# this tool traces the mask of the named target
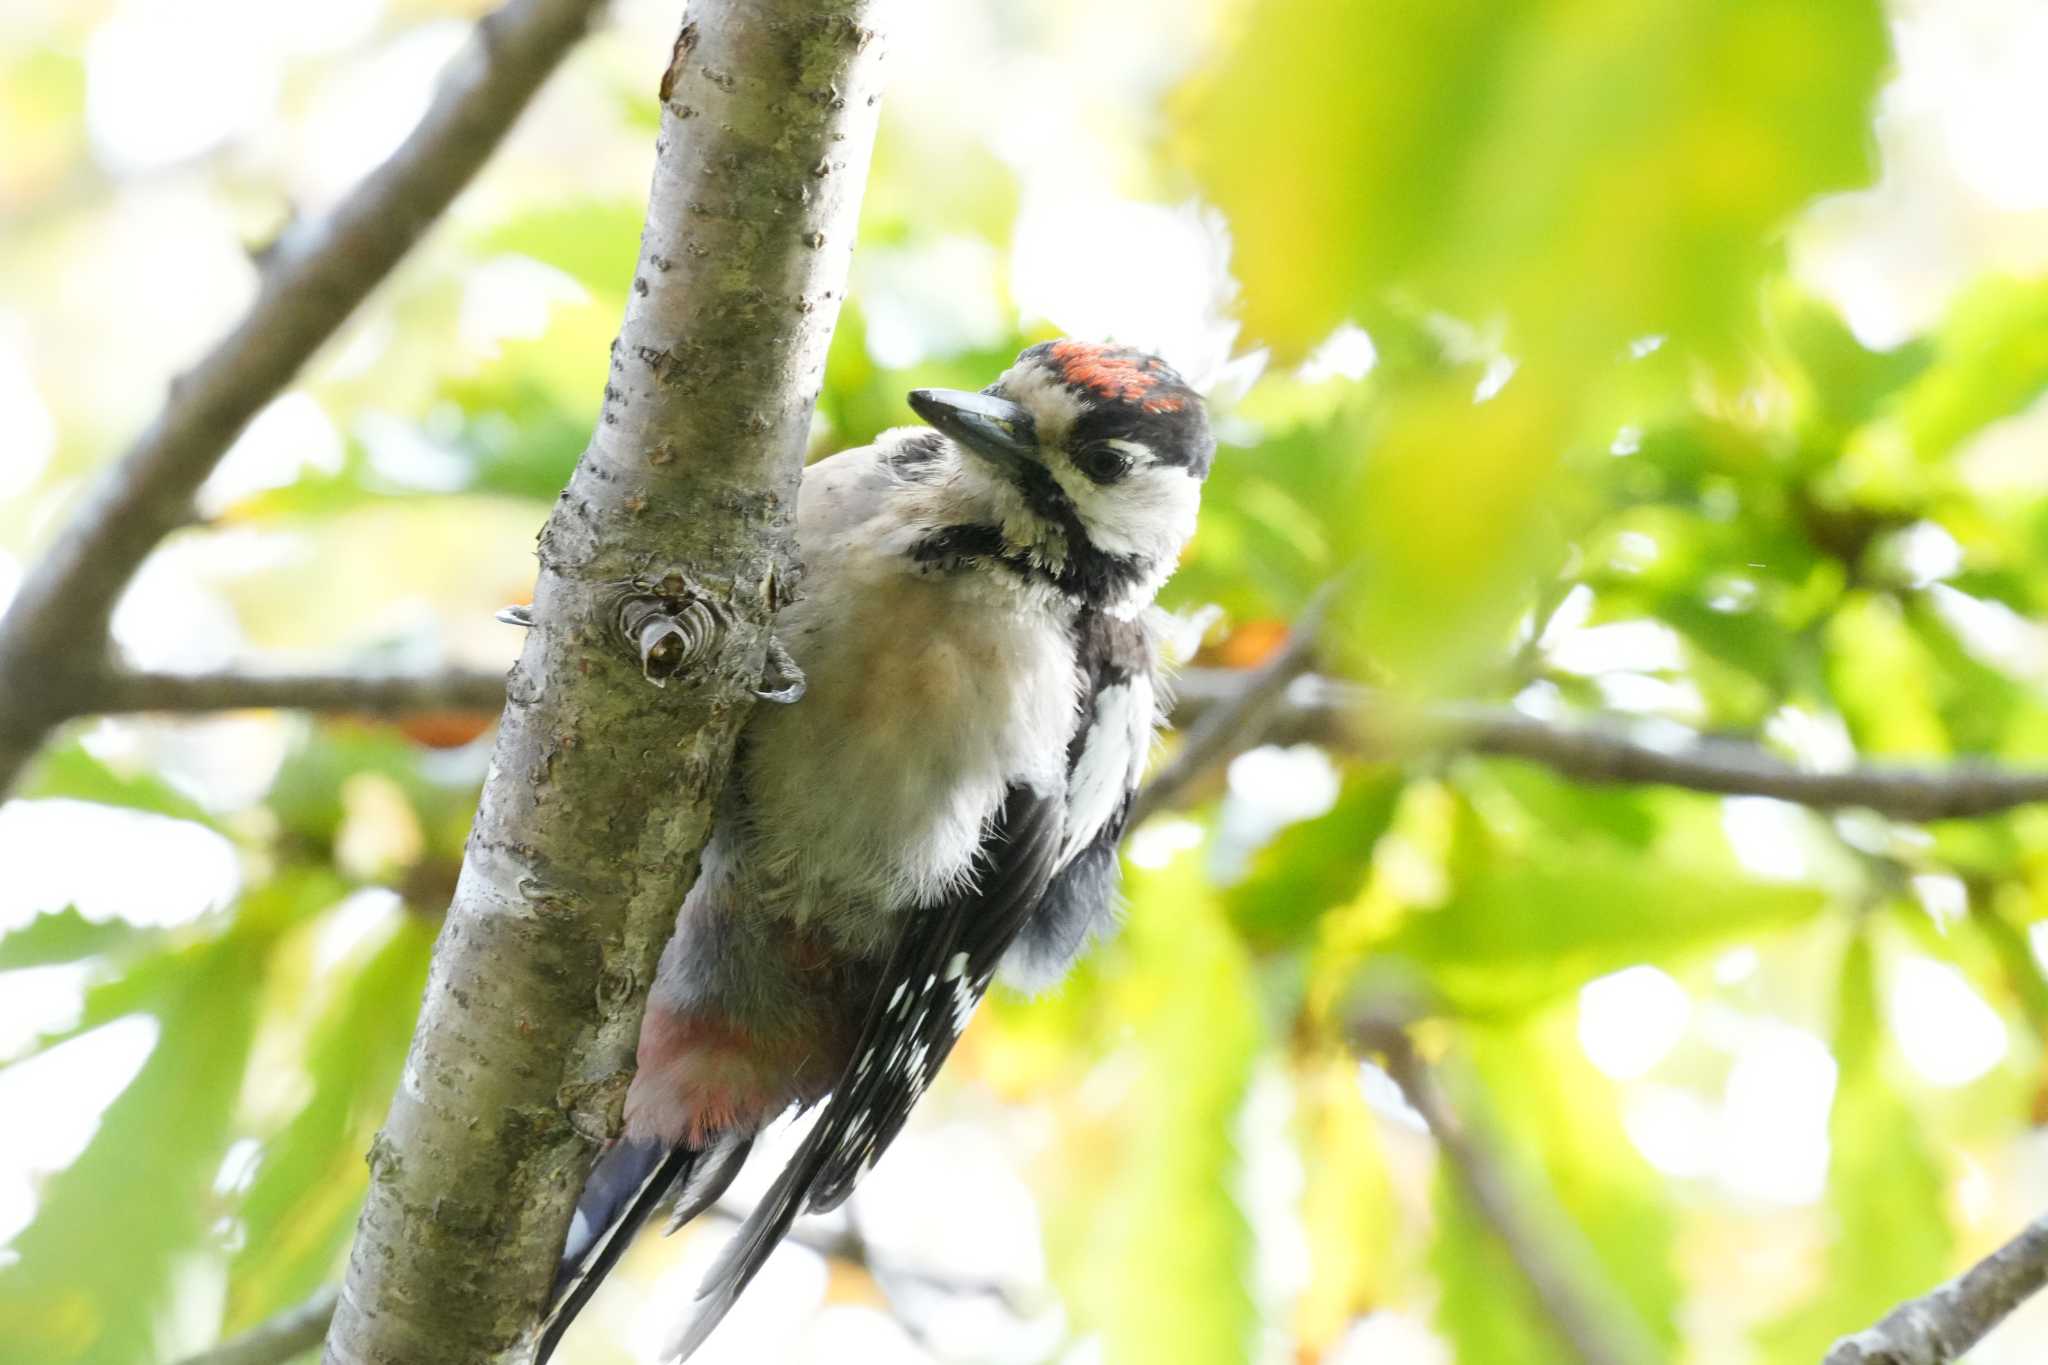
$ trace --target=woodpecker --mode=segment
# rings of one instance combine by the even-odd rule
[[[736,1176],[759,1130],[789,1108],[819,1107],[814,1126],[703,1281],[695,1314],[668,1359],[686,1359],[717,1325],[801,1212],[836,1208],[899,1132],[998,973],[1027,990],[1052,984],[1116,917],[1117,846],[1160,716],[1163,693],[1153,602],[1192,531],[1215,446],[1201,397],[1161,359],[1130,348],[1063,340],[1033,346],[984,391],[914,390],[907,403],[928,425],[899,428],[807,468],[796,518],[807,591],[779,615],[776,630],[808,685],[799,704],[758,707],[742,734],[702,863],[652,984],[620,1137],[599,1157],[578,1204],[534,1357],[540,1365],[646,1219],[672,1201],[671,1231],[715,1204]]]

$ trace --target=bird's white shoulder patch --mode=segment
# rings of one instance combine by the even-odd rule
[[[1140,674],[1100,690],[1094,697],[1082,749],[1069,780],[1067,838],[1061,857],[1062,866],[1085,848],[1114,816],[1141,775],[1151,737],[1155,704],[1150,681]]]

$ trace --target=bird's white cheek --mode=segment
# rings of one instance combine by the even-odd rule
[[[1069,490],[1097,548],[1113,554],[1171,561],[1193,531],[1199,504],[1199,483],[1176,468],[1154,468],[1140,471],[1124,483],[1107,489],[1093,486]]]

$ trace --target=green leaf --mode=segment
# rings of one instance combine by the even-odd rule
[[[1126,1029],[1133,1077],[1113,1116],[1079,1149],[1047,1231],[1054,1266],[1075,1316],[1100,1335],[1107,1365],[1239,1365],[1251,1359],[1257,1319],[1248,1288],[1253,1247],[1250,1229],[1232,1194],[1239,1163],[1232,1135],[1262,1037],[1250,965],[1201,881],[1196,858],[1183,855],[1166,869],[1132,875],[1132,915],[1102,974]]]
[[[403,1064],[425,982],[434,928],[418,916],[404,915],[388,938],[337,989],[333,1002],[314,1026],[305,1060],[313,1093],[301,1109],[264,1144],[253,1180],[238,1204],[244,1239],[232,1262],[226,1334],[237,1332],[303,1298],[331,1277],[351,1229],[368,1176],[362,1160]]]
[[[1356,483],[1364,435],[1355,413],[1346,412],[1325,423],[1299,426],[1270,436],[1255,449],[1226,447],[1220,450],[1204,492],[1204,510],[1198,530],[1169,586],[1170,601],[1191,604],[1217,603],[1240,618],[1292,618],[1317,588],[1338,570],[1348,537],[1344,527],[1354,504],[1347,491]]]
[[[1760,880],[1739,866],[1718,827],[1669,809],[1655,842],[1602,839],[1591,825],[1561,825],[1557,838],[1540,829],[1509,839],[1467,809],[1444,900],[1412,909],[1374,953],[1379,959],[1404,961],[1421,969],[1433,994],[1448,1009],[1481,1015],[1526,1010],[1614,969],[1641,962],[1670,961],[1737,938],[1798,923],[1820,912],[1826,896],[1814,885]]]
[[[645,214],[644,205],[637,199],[584,199],[533,210],[500,223],[479,240],[484,250],[517,253],[557,268],[600,296],[623,300],[633,278]]]
[[[249,934],[232,934],[178,954],[178,971],[152,973],[147,997],[135,1002],[158,1020],[158,1040],[135,1080],[104,1112],[97,1132],[78,1160],[43,1186],[35,1220],[13,1245],[20,1258],[0,1271],[0,1335],[25,1361],[146,1365],[161,1358],[156,1334],[182,1260],[214,1250],[208,1231],[215,1213],[211,1184],[231,1134],[231,1121],[253,1038],[256,986],[263,968],[265,943]]]
[[[1241,37],[1218,53],[1215,66],[1190,89],[1181,111],[1181,146],[1210,197],[1224,208],[1232,226],[1235,270],[1246,287],[1244,312],[1251,334],[1297,353],[1307,350],[1411,268],[1456,198],[1456,171],[1484,140],[1492,100],[1478,97],[1498,80],[1514,27],[1484,6],[1466,3],[1355,5],[1339,0],[1276,0],[1245,10]],[[1285,148],[1293,171],[1289,193],[1277,193],[1268,172],[1276,148]]]
[[[1822,1291],[1813,1301],[1767,1328],[1759,1338],[1771,1362],[1811,1365],[1836,1337],[1864,1329],[1901,1301],[1925,1292],[1948,1276],[1954,1240],[1945,1215],[1945,1182],[1941,1165],[1916,1115],[1890,1082],[1873,944],[1867,932],[1856,935],[1842,964],[1834,1050],[1840,1073],[1830,1125],[1831,1150],[1826,1210],[1832,1236]]]
[[[1955,619],[1933,606],[1926,595],[1916,595],[1905,603],[1904,616],[1929,675],[1929,690],[1936,691],[1944,728],[1956,751],[1992,755],[2020,765],[2035,765],[2048,757],[2048,733],[2038,683],[2013,670],[2009,659],[1983,659],[1957,630]],[[1978,608],[1981,604],[1956,596],[1950,602]]]
[[[1379,1123],[1364,1101],[1357,1061],[1346,1054],[1298,1078],[1300,1101],[1296,1126],[1305,1180],[1299,1211],[1309,1251],[1309,1280],[1295,1306],[1296,1337],[1303,1356],[1323,1359],[1357,1318],[1393,1297],[1393,1275],[1400,1211]]]
[[[68,963],[99,956],[134,945],[139,940],[154,940],[157,936],[122,920],[90,921],[73,906],[63,910],[42,913],[23,926],[0,937],[0,971]]]
[[[1356,897],[1370,871],[1373,848],[1393,818],[1405,778],[1396,770],[1374,767],[1349,776],[1335,806],[1326,815],[1291,826],[1255,855],[1248,876],[1227,893],[1226,901],[1233,924],[1255,950],[1298,945],[1315,934],[1325,912]]]
[[[166,782],[148,773],[123,773],[90,754],[82,745],[74,741],[50,746],[37,758],[18,794],[23,797],[66,798],[135,809],[192,821],[217,829],[217,824],[210,812]]]
[[[1664,1185],[1637,1153],[1622,1129],[1613,1084],[1588,1066],[1572,1035],[1568,1011],[1554,1011],[1543,1019],[1508,1030],[1461,1030],[1477,1065],[1469,1085],[1452,1087],[1455,1106],[1501,1169],[1531,1227],[1542,1239],[1540,1251],[1576,1284],[1625,1360],[1668,1360],[1677,1356],[1677,1315],[1681,1286],[1672,1262],[1677,1218]],[[1579,1359],[1537,1309],[1523,1276],[1449,1164],[1440,1160],[1436,1200],[1441,1222],[1431,1260],[1442,1282],[1438,1324],[1468,1365],[1576,1365]]]
[[[1951,747],[1934,692],[1937,674],[1930,656],[1893,598],[1858,591],[1847,598],[1826,625],[1829,684],[1859,750],[1876,755],[1925,758],[1946,755]]]
[[[1934,348],[1923,339],[1883,352],[1864,347],[1832,305],[1787,284],[1771,290],[1771,335],[1787,352],[1789,380],[1795,385],[1804,409],[1799,422],[1808,445],[1831,456],[1847,433],[1872,418],[1905,387],[1928,368]]]
[[[425,836],[426,854],[458,859],[472,822],[477,796],[476,786],[468,776],[447,780],[434,766],[431,755],[390,727],[329,720],[309,727],[287,755],[266,798],[284,833],[307,850],[325,858],[344,818],[344,785],[371,775],[388,780],[402,792]]]
[[[1902,394],[1895,416],[1915,455],[1926,462],[1944,459],[1983,427],[2027,408],[2048,390],[2048,278],[2025,281],[1994,277],[1978,284],[1954,307],[1937,336],[1938,361]]]
[[[1469,375],[1450,371],[1404,386],[1379,412],[1368,459],[1355,482],[1328,491],[1332,508],[1352,512],[1348,586],[1338,612],[1372,660],[1416,688],[1456,691],[1499,656],[1526,604],[1526,586],[1543,565],[1558,558],[1555,528],[1545,516],[1557,494],[1560,463],[1578,419],[1577,400],[1555,374],[1522,377],[1485,403],[1475,403]],[[1447,474],[1455,480],[1456,496],[1445,496]]]
[[[1357,4],[1344,0],[1279,0],[1246,11],[1240,37],[1186,96],[1180,126],[1187,160],[1231,221],[1251,332],[1296,354],[1349,317],[1366,317],[1389,288],[1414,288],[1425,303],[1474,319],[1506,311],[1520,336],[1547,352],[1601,357],[1648,332],[1719,350],[1753,312],[1760,275],[1777,258],[1771,234],[1809,196],[1864,181],[1869,172],[1868,107],[1889,57],[1881,7],[1869,0],[1537,0],[1509,6],[1478,0]],[[1276,149],[1285,149],[1290,187],[1278,193],[1270,173]]]
[[[202,927],[170,931],[140,930],[125,925],[128,952],[117,954],[113,970],[87,988],[78,1018],[66,1027],[37,1038],[18,1055],[0,1059],[9,1064],[67,1041],[130,1014],[155,1012],[159,1000],[180,993],[184,981],[220,936]],[[345,885],[328,869],[292,866],[245,892],[234,909],[229,935],[271,937],[289,930],[345,895]]]

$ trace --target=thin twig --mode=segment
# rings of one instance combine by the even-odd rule
[[[1355,1022],[1353,1036],[1362,1047],[1380,1054],[1387,1073],[1422,1118],[1478,1214],[1492,1230],[1528,1286],[1541,1316],[1585,1365],[1639,1365],[1648,1355],[1623,1343],[1642,1332],[1626,1333],[1616,1311],[1600,1309],[1595,1292],[1568,1268],[1568,1258],[1542,1232],[1518,1198],[1495,1155],[1459,1121],[1404,1028],[1389,1020],[1369,1017]]]
[[[862,1269],[887,1293],[889,1282],[903,1280],[949,1295],[995,1298],[1021,1317],[1029,1311],[1015,1301],[1011,1287],[997,1281],[948,1275],[880,1258],[858,1225],[850,1217],[837,1229],[822,1229],[799,1222],[786,1240],[828,1258]],[[221,1344],[183,1359],[178,1365],[280,1365],[320,1345],[338,1304],[339,1286],[329,1286],[298,1306],[284,1311]],[[751,1209],[722,1201],[713,1211],[722,1220],[743,1225]]]
[[[320,1291],[305,1302],[261,1322],[244,1333],[214,1347],[185,1358],[179,1365],[280,1365],[320,1346],[336,1308],[340,1289],[332,1285]]]
[[[820,1226],[812,1220],[799,1220],[784,1240],[825,1257],[862,1270],[893,1300],[889,1292],[891,1284],[914,1284],[941,1294],[963,1298],[993,1298],[1018,1317],[1029,1316],[1029,1308],[1019,1302],[1012,1287],[994,1278],[963,1276],[912,1265],[879,1252],[862,1227],[851,1206],[837,1226]],[[723,1200],[711,1210],[719,1219],[743,1226],[752,1207]]]
[[[1924,1296],[1900,1305],[1869,1329],[1835,1343],[1823,1365],[1950,1365],[2048,1282],[2048,1216],[2043,1216],[1975,1266]]]
[[[267,258],[258,294],[236,326],[172,386],[164,408],[121,459],[108,470],[65,529],[29,570],[0,623],[0,790],[4,793],[55,724],[77,711],[69,698],[76,679],[97,669],[108,648],[107,628],[114,606],[138,567],[163,537],[188,520],[193,495],[252,417],[283,389],[438,218],[494,150],[538,89],[603,8],[603,0],[512,0],[478,22],[475,36],[450,67],[432,104],[405,142],[326,216],[294,228]]]
[[[1294,624],[1284,648],[1257,668],[1237,676],[1231,690],[1191,715],[1178,703],[1174,715],[1185,731],[1184,741],[1172,759],[1138,791],[1128,818],[1133,827],[1156,811],[1177,806],[1204,776],[1239,753],[1263,741],[1270,728],[1270,717],[1282,704],[1291,685],[1313,667],[1326,595],[1319,595]]]

